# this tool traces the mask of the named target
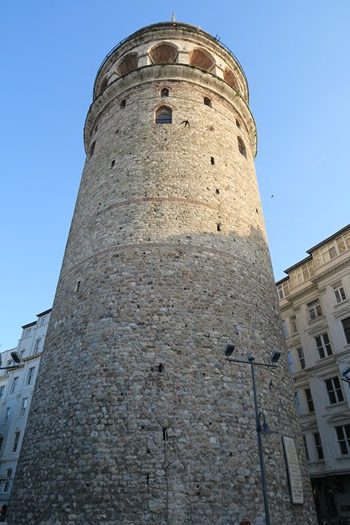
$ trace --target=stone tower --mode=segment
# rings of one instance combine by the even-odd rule
[[[248,106],[248,84],[242,69],[235,57],[223,44],[202,30],[186,24],[170,22],[149,26],[131,35],[108,54],[98,71],[84,132],[87,157],[54,304],[41,367],[22,450],[9,517],[10,524],[65,525],[102,524],[115,525],[234,525],[244,516],[260,524],[263,513],[249,366],[229,364],[224,355],[226,344],[234,339],[238,358],[251,350],[262,360],[268,360],[272,348],[283,345],[274,285],[254,167],[256,127]],[[314,523],[309,485],[304,477],[304,505],[291,505],[281,435],[294,436],[297,431],[285,363],[275,373],[263,368],[257,374],[260,402],[274,433],[264,439],[272,524]],[[234,335],[234,325],[241,325],[241,335]]]

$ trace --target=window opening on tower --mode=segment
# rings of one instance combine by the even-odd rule
[[[90,145],[89,152],[90,157],[92,157],[94,153],[95,149],[96,141],[95,141]]]
[[[210,98],[208,97],[204,97],[204,105],[206,105],[210,107],[212,107],[212,102]]]
[[[122,100],[120,104],[120,108],[124,109],[126,106],[126,100],[124,100],[126,99]]]
[[[238,142],[238,148],[241,154],[245,157],[247,157],[246,147],[241,137],[239,137],[237,138]]]
[[[166,106],[161,106],[156,110],[155,117],[155,123],[158,124],[171,124],[172,122],[172,110],[170,107]]]
[[[161,97],[168,97],[169,95],[169,89],[167,88],[163,88],[161,91]]]

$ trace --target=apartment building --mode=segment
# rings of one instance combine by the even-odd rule
[[[350,523],[350,385],[349,381],[350,353],[350,224],[307,251],[307,257],[286,270],[287,277],[277,282],[277,286],[288,351],[289,366],[294,378],[294,391],[297,410],[300,417],[306,453],[318,515],[319,523]]]
[[[18,459],[31,401],[34,386],[42,352],[51,310],[47,310],[37,315],[36,321],[22,326],[22,332],[17,347],[1,353],[1,366],[10,368],[0,370],[0,505],[4,510],[0,516],[0,522],[5,517],[7,506],[11,492]],[[20,363],[15,363],[11,355],[15,350],[21,359]]]

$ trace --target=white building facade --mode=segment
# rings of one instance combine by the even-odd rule
[[[33,322],[22,326],[22,333],[16,348],[1,353],[2,366],[14,366],[8,370],[0,370],[0,506],[3,510],[0,516],[0,522],[4,520],[9,499],[11,492],[18,459],[31,401],[34,386],[39,366],[51,310],[47,310],[37,315],[37,319]],[[11,356],[11,351],[15,351],[21,356],[21,363],[17,367]]]
[[[302,427],[303,436],[317,510],[320,523],[350,523],[350,384],[343,379],[344,372],[350,365],[350,224],[308,251],[309,256],[285,271],[289,275],[277,283],[281,312],[285,331],[290,368],[294,378],[295,400]]]

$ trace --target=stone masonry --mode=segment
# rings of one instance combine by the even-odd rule
[[[232,53],[204,31],[188,25],[174,22],[153,25],[136,32],[109,53],[98,72],[84,134],[87,157],[56,295],[41,366],[22,449],[9,514],[9,524],[64,525],[102,524],[109,525],[234,525],[246,516],[255,524],[264,523],[250,371],[248,366],[229,363],[224,356],[226,344],[234,340],[238,358],[252,350],[259,360],[268,361],[271,349],[284,345],[255,172],[256,128],[248,106],[248,88],[244,73]],[[277,370],[257,369],[259,402],[274,433],[263,438],[272,524],[316,524],[285,360]],[[304,505],[291,505],[281,435],[295,436],[304,480]],[[236,323],[242,328],[240,337],[233,335]],[[168,123],[156,123],[161,112]]]

